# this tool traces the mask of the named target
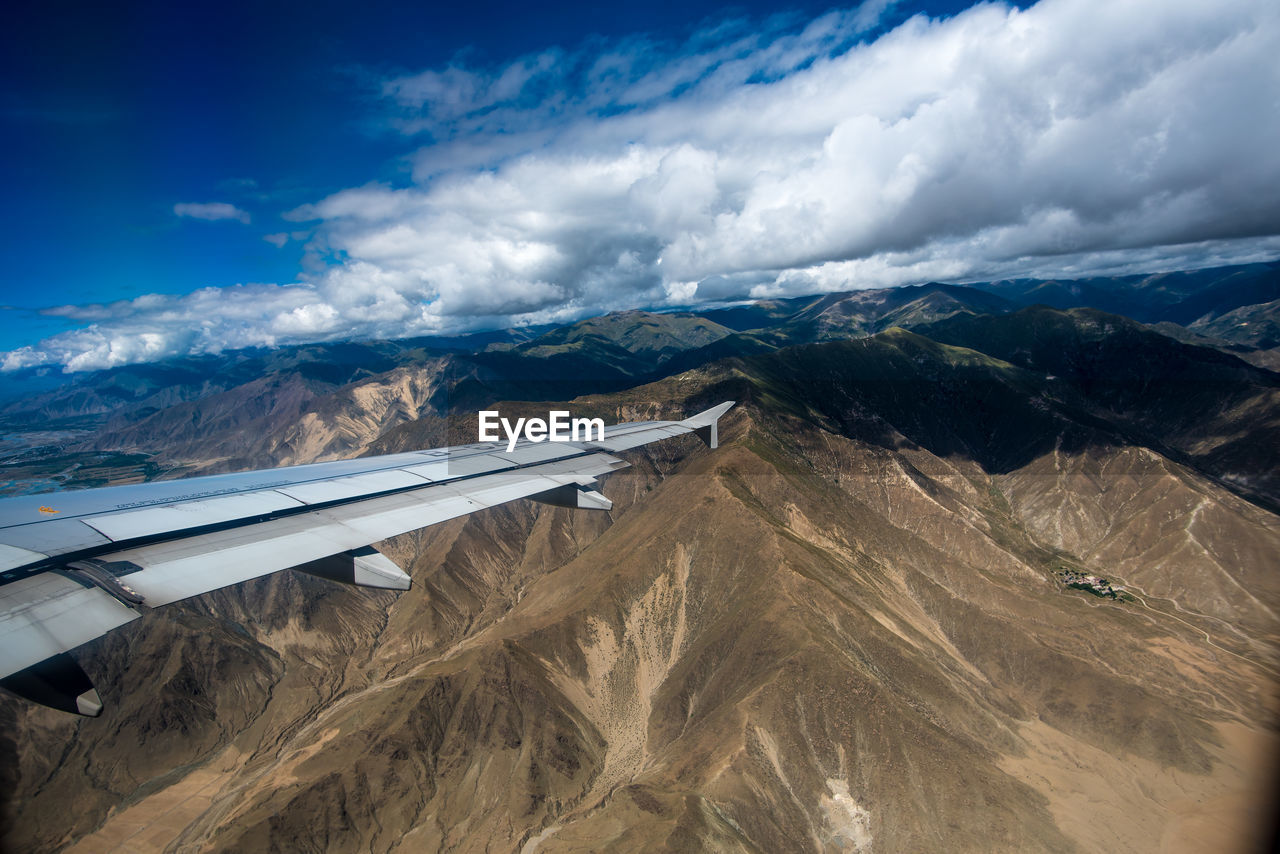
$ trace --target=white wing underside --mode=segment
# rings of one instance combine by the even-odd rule
[[[733,404],[726,403],[683,421],[621,424],[606,429],[604,440],[588,443],[520,443],[511,453],[501,444],[485,444],[214,477],[0,499],[0,679],[86,642],[140,616],[137,606],[159,606],[281,570],[308,564],[329,578],[325,560],[346,560],[348,582],[407,589],[409,577],[379,554],[357,551],[381,540],[516,499],[539,496],[560,504],[567,490],[583,490],[598,477],[628,464],[608,454],[695,431],[715,447],[717,418]],[[590,492],[575,507],[609,507],[607,499]]]

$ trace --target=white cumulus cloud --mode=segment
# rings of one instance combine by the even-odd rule
[[[339,192],[287,213],[311,228],[306,283],[229,288],[80,309],[94,325],[6,355],[6,367],[45,363],[93,367],[160,355],[266,343],[423,334],[566,319],[621,308],[949,280],[1135,272],[1275,258],[1280,248],[1280,120],[1280,7],[1268,0],[1045,0],[1025,10],[988,2],[944,20],[915,16],[873,39],[866,36],[889,3],[877,2],[803,23],[724,24],[674,46],[638,38],[541,52],[492,69],[451,66],[385,81],[382,92],[391,125],[412,147],[413,180],[403,187],[372,183]]]

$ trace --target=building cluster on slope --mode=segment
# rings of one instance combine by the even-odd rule
[[[1059,570],[1057,574],[1066,587],[1083,590],[1104,598],[1118,599],[1125,588],[1119,585],[1113,586],[1108,579],[1093,575],[1087,575],[1065,568]]]

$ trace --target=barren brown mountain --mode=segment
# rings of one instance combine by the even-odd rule
[[[1280,521],[1268,503],[1274,471],[1241,480],[1243,466],[1270,466],[1270,449],[1245,449],[1247,434],[1275,428],[1277,376],[1195,347],[1169,351],[1218,376],[1220,396],[1200,384],[1180,411],[1176,384],[1099,389],[1036,361],[992,326],[980,330],[986,353],[894,329],[863,341],[841,341],[722,361],[627,391],[577,398],[569,408],[618,420],[678,416],[726,398],[741,401],[721,423],[721,448],[711,452],[690,438],[626,453],[633,466],[604,480],[609,514],[515,502],[381,544],[415,579],[402,596],[342,588],[287,572],[159,610],[78,652],[109,705],[101,719],[79,720],[4,697],[0,705],[8,849],[23,851],[847,851],[1257,851],[1266,841],[1275,760]],[[425,408],[423,386],[408,379],[324,422],[288,461],[344,450],[392,451],[469,440],[474,427]],[[1053,313],[1056,327],[1136,347],[1164,347],[1125,329],[1098,331],[1092,315]],[[379,411],[404,421],[370,445]],[[504,411],[546,410],[547,403],[502,403]],[[955,342],[973,326],[950,326]]]

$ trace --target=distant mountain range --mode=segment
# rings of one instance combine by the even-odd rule
[[[717,451],[680,440],[625,454],[633,466],[602,481],[611,513],[514,503],[380,544],[415,580],[398,598],[282,573],[155,612],[77,653],[109,704],[102,718],[83,722],[0,696],[0,772],[6,847],[13,850],[446,851],[1246,851],[1267,844],[1280,632],[1280,375],[1264,367],[1275,354],[1278,263],[1158,276],[904,287],[677,312],[628,312],[452,346],[430,341],[321,345],[116,368],[9,403],[0,415],[11,432],[47,431],[8,459],[6,481],[83,484],[284,464],[474,441],[478,407],[525,415],[560,406],[610,421],[670,417],[733,398]]]
[[[272,373],[293,371],[332,385],[343,385],[434,354],[514,353],[527,357],[585,356],[591,375],[604,380],[611,366],[624,376],[641,376],[679,355],[737,335],[740,339],[724,344],[725,351],[760,349],[873,334],[893,326],[911,328],[960,313],[999,314],[1037,303],[1063,309],[1089,307],[1129,317],[1192,340],[1224,346],[1243,357],[1280,347],[1276,316],[1280,294],[1280,261],[1178,273],[1072,280],[1015,280],[958,285],[932,284],[773,300],[679,312],[624,311],[564,326],[515,329],[452,337],[434,337],[364,343],[352,342],[234,351],[218,356],[187,357],[81,374],[62,374],[49,367],[4,373],[0,401],[10,412],[41,410],[51,417],[108,413],[146,401],[149,407],[166,402],[147,400],[155,392],[190,400]],[[509,365],[499,357],[489,364]]]
[[[580,395],[620,390],[729,358],[740,358],[810,343],[871,336],[895,327],[946,336],[962,327],[936,327],[939,322],[960,317],[998,318],[1037,303],[1067,309],[1086,306],[1114,313],[1124,309],[1165,337],[1226,353],[1262,367],[1280,366],[1276,313],[1280,305],[1280,262],[1182,273],[1071,281],[1020,280],[963,286],[934,284],[751,303],[692,312],[620,312],[555,328],[385,342],[322,344],[169,360],[90,373],[42,393],[11,397],[0,409],[0,431],[65,431],[59,442],[17,458],[36,476],[45,471],[45,461],[74,459],[73,466],[94,466],[102,453],[155,455],[150,471],[215,471],[335,458],[356,453],[392,425],[426,416],[443,419],[480,408],[493,400],[568,400]],[[985,333],[980,323],[961,343],[973,347]]]

